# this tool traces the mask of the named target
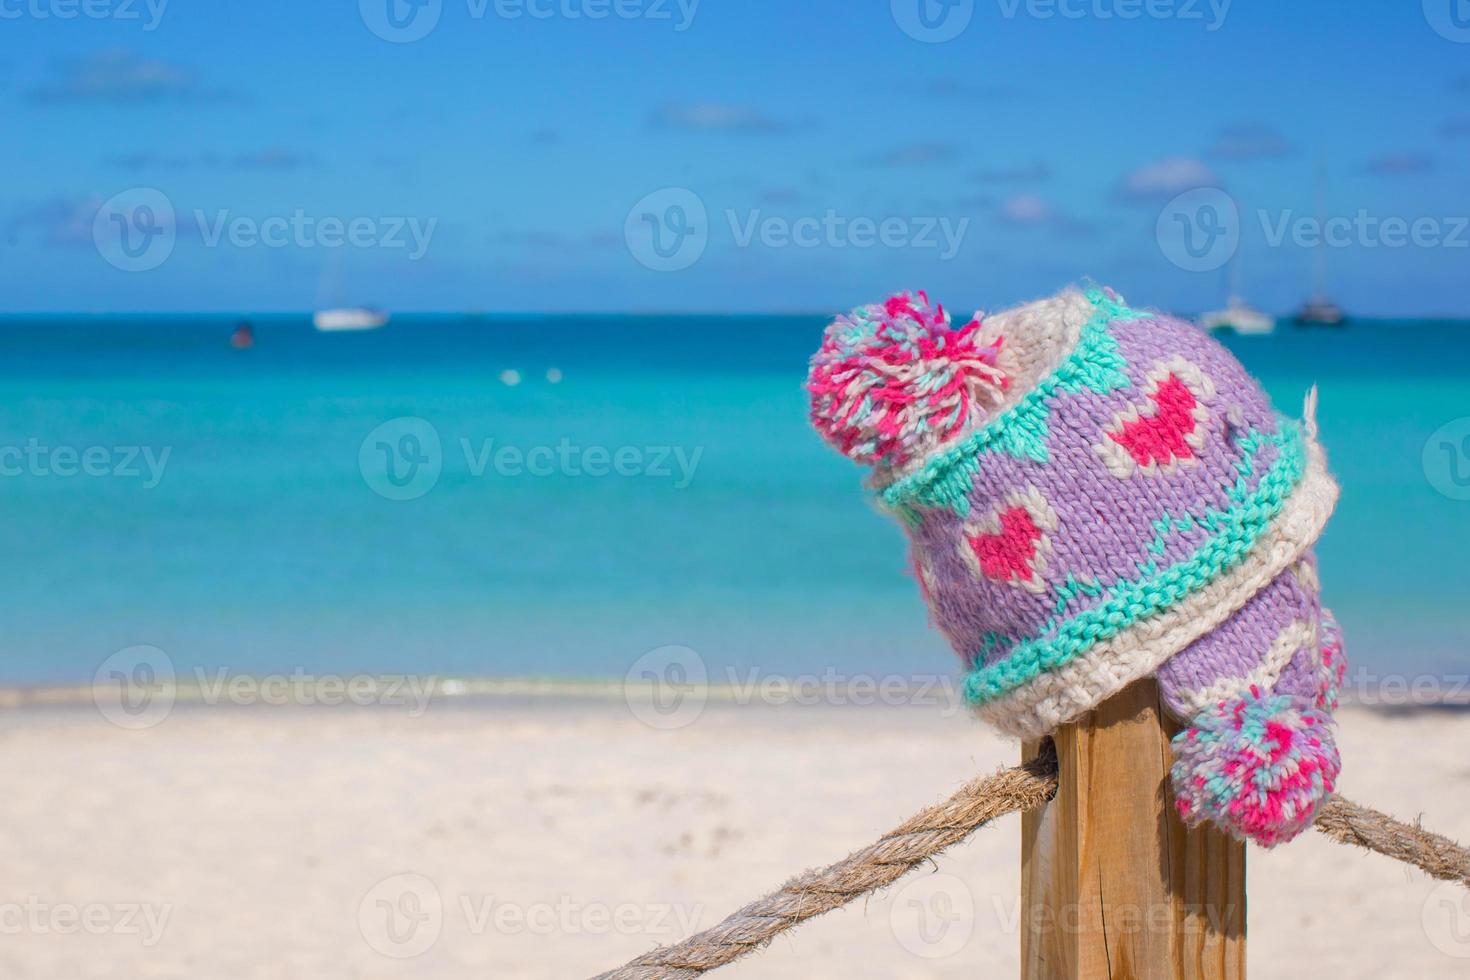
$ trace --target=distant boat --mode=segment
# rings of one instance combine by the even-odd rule
[[[1348,318],[1343,309],[1324,295],[1318,294],[1305,302],[1292,319],[1299,326],[1343,326]]]
[[[1238,253],[1230,267],[1230,292],[1225,309],[1206,313],[1199,317],[1200,326],[1209,332],[1232,331],[1244,335],[1263,335],[1272,333],[1276,324],[1275,318],[1258,310],[1241,298],[1241,273]]]
[[[1237,296],[1233,295],[1228,300],[1226,309],[1203,314],[1199,318],[1200,326],[1211,332],[1224,331],[1232,331],[1244,335],[1264,335],[1272,333],[1276,324],[1275,318],[1256,309]]]
[[[340,307],[320,310],[313,315],[313,322],[316,329],[323,332],[372,330],[383,326],[390,320],[390,315],[384,311],[363,307]]]
[[[1341,326],[1348,320],[1347,316],[1341,307],[1328,298],[1326,290],[1327,274],[1327,248],[1326,235],[1321,232],[1325,227],[1326,164],[1324,160],[1319,162],[1316,187],[1316,204],[1318,228],[1318,241],[1314,264],[1314,290],[1312,296],[1298,310],[1292,319],[1297,326]]]
[[[342,300],[342,278],[340,249],[332,254],[331,259],[324,269],[318,292],[317,309],[313,317],[313,324],[318,331],[329,332],[359,331],[377,329],[388,323],[390,317],[387,312],[370,307],[345,305]]]
[[[253,330],[249,321],[241,321],[231,336],[230,343],[233,348],[239,350],[248,349],[253,346],[254,340]]]

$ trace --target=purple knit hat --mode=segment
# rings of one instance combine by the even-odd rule
[[[829,326],[808,378],[813,424],[841,452],[872,467],[877,498],[907,528],[917,575],[934,620],[966,662],[965,695],[981,716],[1009,734],[1035,739],[1076,718],[1139,678],[1157,674],[1167,706],[1187,726],[1174,740],[1173,782],[1179,811],[1192,823],[1210,819],[1230,833],[1268,846],[1290,839],[1310,824],[1341,769],[1330,718],[1345,666],[1337,626],[1321,605],[1313,547],[1337,499],[1317,438],[1310,394],[1302,423],[1276,416],[1260,387],[1225,348],[1186,322],[1127,307],[1110,289],[1073,290],[958,327],[922,293],[902,294],[839,318]]]

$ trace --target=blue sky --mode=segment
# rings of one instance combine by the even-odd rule
[[[105,0],[2,0],[0,4],[0,172],[0,311],[259,311],[311,309],[328,268],[345,298],[406,310],[831,310],[902,288],[926,288],[953,307],[994,309],[1088,275],[1116,286],[1136,302],[1194,311],[1222,302],[1227,268],[1189,269],[1168,234],[1170,200],[1195,188],[1218,187],[1238,209],[1232,248],[1247,295],[1264,308],[1288,311],[1311,289],[1312,248],[1297,233],[1273,240],[1273,230],[1314,215],[1314,171],[1327,160],[1326,218],[1361,219],[1328,249],[1331,293],[1354,313],[1470,315],[1470,167],[1470,13],[1464,0],[1384,3],[1373,0],[949,0],[923,0],[943,42],[921,39],[913,0],[514,0],[340,0],[332,3]],[[170,246],[161,261],[127,269],[106,240],[116,211],[125,229],[143,192],[166,203]],[[648,250],[659,233],[693,229],[698,248],[666,263]],[[418,40],[385,40],[389,2]],[[358,226],[356,243],[333,249],[330,222]],[[1392,243],[1391,222],[1419,223],[1417,239]]]

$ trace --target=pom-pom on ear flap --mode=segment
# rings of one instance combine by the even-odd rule
[[[1008,382],[996,363],[1002,339],[982,343],[980,315],[955,328],[941,305],[931,305],[925,292],[897,294],[883,303],[864,306],[834,320],[827,328],[819,351],[813,356],[807,384],[813,424],[829,443],[857,462],[887,469],[900,469],[978,421],[997,403]]]
[[[1175,760],[1171,773],[1178,810],[1186,822],[1193,826],[1208,819],[1232,835],[1268,847],[1287,842],[1311,825],[1321,804],[1333,793],[1341,767],[1330,715],[1306,697],[1282,694],[1264,695],[1254,688],[1246,695],[1228,699],[1201,712],[1173,740]]]

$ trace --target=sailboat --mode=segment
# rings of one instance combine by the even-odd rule
[[[1210,332],[1231,331],[1245,335],[1266,335],[1273,332],[1276,324],[1275,318],[1251,306],[1238,296],[1232,294],[1229,298],[1225,309],[1206,313],[1200,316],[1199,321],[1202,327]]]
[[[1314,264],[1314,288],[1312,296],[1299,308],[1293,319],[1297,326],[1341,326],[1346,322],[1347,316],[1341,307],[1326,296],[1327,267],[1326,236],[1320,232],[1325,226],[1326,160],[1319,163],[1317,178],[1316,199],[1319,234]]]
[[[1347,316],[1341,307],[1319,293],[1303,304],[1294,317],[1294,322],[1299,326],[1341,326],[1347,322]]]
[[[341,298],[342,292],[341,257],[338,251],[325,268],[319,290],[317,309],[313,316],[313,324],[318,331],[328,332],[369,330],[383,327],[390,319],[388,312],[369,307],[344,305]]]
[[[1210,332],[1233,331],[1239,334],[1263,335],[1271,333],[1275,327],[1275,318],[1251,306],[1241,296],[1241,276],[1238,252],[1230,267],[1230,289],[1225,309],[1202,314],[1199,318],[1200,326]]]
[[[316,311],[313,316],[313,323],[317,330],[325,332],[367,330],[383,327],[390,319],[390,315],[384,311],[367,307],[338,307]]]

